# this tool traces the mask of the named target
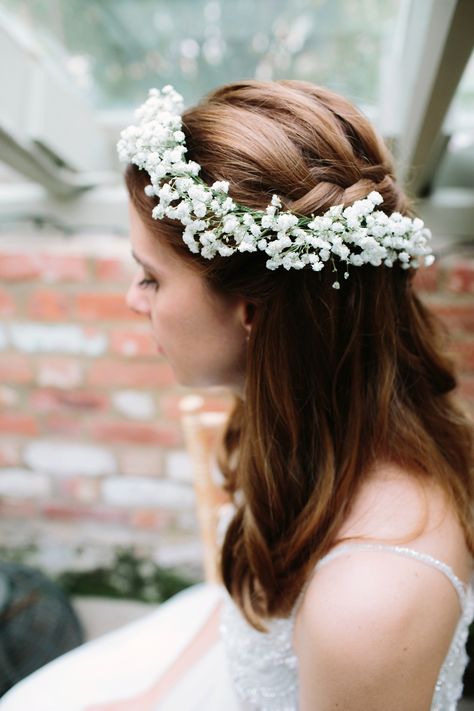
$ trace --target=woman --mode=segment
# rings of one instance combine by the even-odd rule
[[[169,87],[153,93],[138,114],[138,125],[123,132],[118,152],[129,163],[125,176],[130,196],[132,248],[140,268],[127,296],[130,307],[147,318],[159,351],[169,360],[179,381],[189,386],[225,385],[236,394],[236,406],[226,430],[222,468],[235,511],[222,545],[221,572],[228,595],[210,586],[185,593],[156,613],[153,637],[164,650],[139,657],[148,670],[127,694],[123,691],[127,671],[115,670],[116,687],[105,690],[95,678],[87,697],[94,709],[252,709],[318,711],[452,711],[461,694],[467,630],[474,612],[472,579],[474,487],[470,465],[471,443],[468,425],[452,400],[455,378],[441,348],[437,326],[412,289],[413,270],[430,254],[422,221],[411,219],[408,201],[395,181],[391,159],[368,121],[344,98],[304,82],[265,83],[250,81],[222,87],[181,116],[180,97]],[[111,640],[67,656],[34,679],[23,684],[37,700],[39,687],[65,674],[69,680],[85,666],[111,668]],[[114,648],[139,650],[144,628],[136,626],[113,637]],[[68,689],[69,709],[90,707],[73,704],[80,684]],[[14,692],[0,708],[16,710]]]

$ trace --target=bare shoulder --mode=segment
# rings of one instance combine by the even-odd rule
[[[428,709],[439,670],[448,650],[460,613],[459,599],[450,580],[436,568],[386,550],[369,550],[352,546],[318,568],[310,581],[297,614],[294,643],[300,666],[302,711],[311,708],[314,698],[322,700],[318,709],[348,708],[367,711],[383,708],[388,711],[402,708],[406,711]],[[415,533],[404,545],[444,561],[463,579],[469,580],[471,562],[459,524],[441,492],[435,489],[420,490],[411,479],[396,472],[385,472],[363,490],[343,531],[343,536],[353,540],[362,537],[390,544],[392,538],[397,543]]]
[[[388,543],[404,545],[428,554],[448,564],[461,579],[468,581],[472,572],[472,557],[467,547],[463,531],[453,507],[440,487],[433,482],[420,480],[393,465],[386,464],[378,467],[365,483],[355,501],[350,514],[343,526],[338,537],[340,541],[365,539]]]
[[[371,551],[353,551],[342,555],[317,572],[308,589],[299,610],[295,628],[295,649],[298,656],[301,684],[301,710],[314,709],[314,699],[320,699],[319,711],[340,708],[355,711],[377,711],[382,708],[386,711],[428,711],[439,670],[446,655],[460,614],[458,599],[450,583],[436,570],[412,560]]]

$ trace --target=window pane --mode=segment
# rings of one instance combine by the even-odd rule
[[[68,68],[79,84],[90,93],[97,107],[118,107],[140,102],[149,87],[173,82],[190,104],[211,88],[225,82],[254,77],[262,79],[297,78],[321,83],[350,97],[360,105],[375,107],[377,103],[381,60],[390,47],[400,0],[242,0],[97,0],[90,4],[82,0],[3,0],[3,4],[31,26],[44,47]],[[65,48],[67,56],[61,56],[61,47]]]

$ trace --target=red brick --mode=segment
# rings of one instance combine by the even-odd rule
[[[41,265],[42,261],[40,255],[30,255],[23,253],[2,253],[0,256],[0,279],[17,280],[31,279],[39,277],[41,273]]]
[[[171,367],[163,361],[152,363],[123,362],[110,359],[103,359],[90,364],[86,377],[86,383],[93,386],[146,387],[160,387],[174,385],[176,381]]]
[[[126,443],[135,443],[154,444],[172,447],[181,444],[181,432],[178,426],[118,421],[91,423],[90,435],[98,440],[105,442]]]
[[[47,290],[37,290],[30,297],[27,308],[29,317],[41,320],[51,321],[64,320],[69,317],[69,295],[57,291]]]
[[[135,356],[157,356],[157,350],[152,338],[151,332],[134,331],[130,329],[116,329],[109,334],[110,340],[110,348],[112,352],[126,356],[134,357]]]
[[[140,446],[129,446],[121,449],[119,455],[119,469],[122,474],[126,476],[137,476],[158,477],[162,470],[162,454],[159,448],[155,446],[145,446],[141,443]]]
[[[440,270],[438,264],[434,263],[431,267],[418,269],[415,274],[413,284],[417,291],[426,292],[432,292],[437,290],[438,286]]]
[[[105,258],[98,258],[95,263],[96,277],[98,281],[128,283],[133,276],[135,270],[134,266],[130,261],[112,258],[107,259]]]
[[[5,385],[0,385],[0,409],[7,407],[12,407],[17,405],[19,401],[19,392],[17,388],[13,388]]]
[[[37,435],[39,431],[37,422],[35,418],[29,415],[13,413],[0,413],[0,432],[3,434],[15,434],[29,436],[33,436]]]
[[[458,392],[460,397],[464,400],[471,400],[474,404],[474,375],[464,374],[459,380]]]
[[[136,320],[142,317],[130,310],[125,302],[125,293],[89,292],[79,294],[75,297],[74,308],[74,313],[77,318],[88,321],[97,320]]]
[[[127,512],[124,510],[120,510],[102,507],[79,506],[77,503],[72,504],[62,503],[48,503],[41,507],[43,515],[49,519],[60,520],[93,520],[106,523],[127,523]]]
[[[24,521],[33,519],[38,514],[38,504],[33,500],[15,500],[11,498],[2,498],[0,501],[0,515],[1,519],[10,518],[14,519],[18,518],[24,525]]]
[[[0,278],[15,281],[36,279],[41,278],[46,282],[81,281],[87,279],[87,260],[81,256],[73,256],[45,254],[28,254],[22,253],[6,253],[0,254]]]
[[[153,530],[161,530],[171,522],[172,518],[169,513],[162,511],[158,511],[155,509],[140,509],[130,512],[129,524],[134,528]]]
[[[16,310],[16,306],[14,301],[12,297],[7,290],[0,288],[0,316],[6,317],[10,316],[14,314]]]
[[[474,371],[474,340],[459,340],[450,342],[449,351],[454,357],[458,370],[462,372],[467,372]]]
[[[9,466],[17,466],[21,463],[20,451],[18,443],[11,442],[5,441],[4,442],[0,441],[0,466],[6,467]]]
[[[77,416],[61,413],[54,413],[49,415],[45,415],[43,419],[43,427],[48,435],[66,435],[69,437],[77,437],[81,435],[83,431],[82,421]]]
[[[435,304],[431,303],[429,308],[440,317],[450,331],[459,331],[474,332],[474,303],[440,304]]]
[[[30,383],[33,379],[33,371],[30,360],[26,355],[14,353],[16,354],[4,354],[0,355],[0,382],[12,384],[25,384]]]
[[[67,391],[51,388],[44,388],[33,391],[30,398],[30,403],[33,409],[42,412],[52,412],[60,410],[94,411],[106,409],[109,400],[105,394],[90,390],[75,390]]]
[[[455,265],[451,270],[448,276],[447,285],[448,290],[457,293],[474,293],[474,260],[466,260],[463,263]]]

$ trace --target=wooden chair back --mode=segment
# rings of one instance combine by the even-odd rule
[[[194,485],[196,496],[198,521],[203,548],[203,562],[205,579],[209,582],[218,582],[217,564],[219,556],[219,546],[217,533],[220,513],[222,507],[228,504],[228,497],[221,487],[221,476],[216,465],[216,450],[228,418],[228,413],[205,411],[205,399],[196,395],[183,396],[180,402],[181,421],[186,447],[193,464]]]

